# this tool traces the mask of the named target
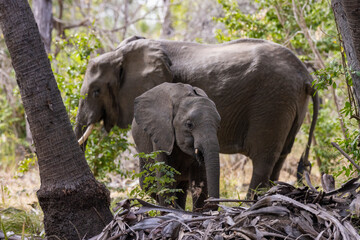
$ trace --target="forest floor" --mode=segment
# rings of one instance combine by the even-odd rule
[[[14,164],[9,166],[5,169],[0,167],[0,211],[3,223],[5,220],[10,221],[14,217],[14,213],[21,213],[21,219],[11,225],[7,223],[6,231],[12,231],[16,233],[20,233],[25,223],[31,219],[29,226],[27,223],[26,227],[30,226],[31,230],[26,232],[38,235],[43,231],[42,220],[42,213],[37,200],[36,193],[40,186],[40,178],[38,168],[34,167],[21,176],[15,177],[17,172],[16,165]],[[252,170],[252,162],[246,157],[238,154],[236,155],[220,155],[221,163],[220,197],[224,199],[244,199],[250,182]],[[111,181],[106,183],[111,193],[112,203],[112,208],[123,199],[130,198],[130,192],[138,186],[138,179],[134,180],[121,176],[109,175]],[[280,174],[280,181],[288,183],[292,185],[296,183],[296,173],[297,165],[304,147],[302,144],[296,142],[291,153],[287,158]],[[138,167],[138,162],[134,155],[134,150],[125,152],[122,158],[127,159],[121,162],[123,171],[137,171]],[[312,171],[310,176],[312,184],[316,187],[321,185],[319,168],[313,163]],[[342,181],[337,179],[336,184],[340,185]],[[187,210],[191,210],[192,206],[187,206]],[[234,206],[232,203],[227,204],[223,205]]]
[[[40,187],[40,180],[38,168],[34,167],[21,176],[16,177],[16,167],[11,168],[0,169],[0,209],[11,207],[17,208],[25,210],[30,210],[37,202],[36,192]],[[244,199],[250,182],[252,170],[252,163],[248,158],[239,154],[234,155],[221,155],[221,179],[220,194],[222,198],[237,198]],[[106,184],[110,189],[112,199],[120,199],[128,197],[130,192],[138,183],[137,179],[133,180],[119,176],[110,175],[111,181]],[[279,180],[291,184],[296,183],[296,170],[299,158],[301,154],[301,146],[295,145],[293,151],[288,157],[282,169]],[[127,157],[130,156],[130,160],[126,160],[122,165],[127,171],[137,170],[137,160],[131,157],[134,153],[130,153]],[[311,175],[312,181],[315,186],[320,185],[320,174],[316,165],[314,166]]]

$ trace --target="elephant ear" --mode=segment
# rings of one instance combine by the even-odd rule
[[[122,78],[122,67],[123,57],[121,52],[116,51],[112,51],[101,55],[91,60],[88,65],[86,70],[84,83],[81,89],[81,95],[95,99],[100,94],[102,95],[97,99],[102,99],[106,114],[104,121],[105,129],[109,132],[112,127],[117,124],[119,116],[117,106],[113,103],[115,97],[111,96],[117,96],[122,82],[118,80]],[[100,116],[101,106],[100,102],[99,104],[94,104],[92,111],[98,113],[96,114]],[[97,111],[93,110],[97,107]]]
[[[130,37],[129,37],[123,40],[117,47],[117,49],[122,47],[126,45],[127,43],[141,39],[145,39],[144,37],[135,35]]]
[[[200,88],[191,86],[192,88],[192,90],[195,94],[196,95],[204,97],[208,97],[206,93],[201,89]]]
[[[152,88],[164,82],[173,82],[173,75],[170,69],[171,64],[172,65],[171,61],[163,50],[159,41],[148,39],[137,39],[139,40],[129,42],[121,47],[121,50],[123,54],[123,68],[125,72],[125,81],[129,82],[133,87],[136,81],[137,85],[141,87],[143,92]],[[126,87],[126,82],[124,84]]]
[[[171,98],[169,94],[168,88],[164,88],[162,84],[159,86],[155,87],[136,98],[134,102],[134,117],[137,124],[150,136],[155,148],[154,150],[160,150],[165,151],[168,155],[172,152],[175,139],[174,133],[174,129],[172,124],[173,116],[173,104]]]

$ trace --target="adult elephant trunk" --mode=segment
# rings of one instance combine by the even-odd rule
[[[77,112],[77,116],[76,117],[74,130],[77,140],[79,140],[83,134],[86,129],[83,129],[87,127],[87,125],[86,120],[84,116],[86,114],[82,113],[85,111],[82,111],[81,104],[80,104]]]
[[[76,124],[74,130],[77,140],[83,151],[85,151],[87,139],[91,133],[94,127],[94,124],[92,124],[88,125],[82,118],[79,114],[76,120]]]
[[[215,198],[219,198],[219,190],[220,168],[219,149],[219,144],[216,137],[215,136],[215,140],[207,140],[203,145],[202,143],[202,148],[200,148],[201,154],[203,154],[205,166],[207,183],[208,191],[209,196]]]

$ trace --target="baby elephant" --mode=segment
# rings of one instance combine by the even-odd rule
[[[187,191],[190,187],[192,194],[193,204],[193,208],[199,208],[204,205],[204,201],[208,196],[218,198],[219,196],[219,179],[220,175],[219,160],[219,145],[217,137],[217,132],[220,122],[220,116],[216,109],[214,102],[209,99],[203,90],[189,85],[180,83],[164,83],[151,89],[135,99],[134,106],[134,119],[132,125],[132,133],[138,152],[150,153],[159,150],[164,151],[157,156],[156,161],[162,161],[179,171],[182,175],[176,175],[174,184],[168,187],[182,189],[182,193],[176,193],[177,199],[174,206],[185,208]],[[146,159],[140,159],[140,170],[143,171],[146,163]],[[156,200],[162,205],[166,205],[164,201],[164,197],[156,196]],[[143,179],[140,179],[140,184],[143,188]]]

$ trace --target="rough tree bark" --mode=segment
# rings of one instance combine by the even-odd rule
[[[39,29],[40,34],[45,46],[46,53],[50,53],[51,43],[52,38],[51,35],[52,30],[53,26],[52,21],[52,0],[33,0],[32,4],[34,16]]]
[[[343,45],[347,58],[347,64],[350,69],[350,73],[353,80],[353,84],[356,101],[357,101],[358,109],[360,109],[360,53],[358,56],[357,54],[360,50],[360,37],[359,39],[360,31],[360,2],[357,0],[350,1],[348,0],[332,0],[331,3],[337,25],[342,37]]]
[[[358,0],[344,0],[343,2],[344,8],[347,18],[348,25],[350,30],[352,39],[354,46],[357,60],[360,62],[360,1]]]
[[[18,0],[14,1],[0,0],[0,24],[12,61],[25,110],[27,114],[37,153],[41,182],[41,186],[37,193],[38,199],[44,214],[44,226],[49,239],[81,239],[85,236],[90,237],[99,233],[112,218],[109,208],[110,201],[109,192],[104,186],[96,181],[87,164],[83,153],[78,145],[51,69],[50,63],[41,40],[37,26],[27,0]]]
[[[52,39],[51,34],[53,26],[52,21],[52,1],[50,0],[33,0],[32,4],[35,20],[38,26],[41,37],[45,47],[45,49],[48,54],[50,53],[51,45],[51,41]],[[26,133],[26,139],[30,146],[31,151],[34,152],[35,150],[32,145],[33,141],[29,125],[26,114],[25,113]]]

